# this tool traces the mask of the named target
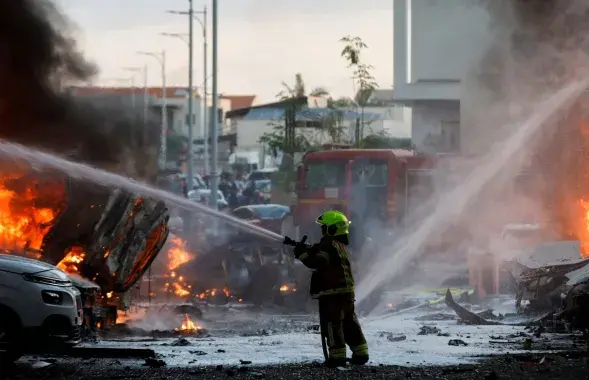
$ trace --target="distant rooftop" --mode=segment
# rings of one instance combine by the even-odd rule
[[[130,95],[135,93],[143,96],[145,89],[140,86],[135,87],[125,86],[114,87],[112,86],[79,86],[77,87],[70,87],[69,90],[73,95],[88,96],[113,95]],[[228,95],[224,94],[219,97],[231,101],[231,110],[251,107],[254,103],[256,99],[256,95]],[[188,97],[187,87],[179,86],[166,87],[166,97],[169,99],[179,99]],[[163,92],[161,87],[148,87],[148,96],[155,98],[162,98]],[[195,92],[195,97],[199,98],[199,94]]]
[[[382,118],[382,115],[373,113],[364,113],[363,116],[360,112],[350,111],[338,111],[328,108],[304,108],[297,111],[296,120],[299,121],[315,121],[323,119],[335,114],[337,112],[343,112],[342,117],[346,120],[354,120],[362,117],[368,121],[377,120]],[[263,108],[253,108],[244,116],[244,120],[278,120],[284,118],[285,111],[284,108],[277,108],[265,107]]]
[[[375,89],[372,93],[368,100],[368,105],[389,105],[395,103],[394,94],[394,89]]]

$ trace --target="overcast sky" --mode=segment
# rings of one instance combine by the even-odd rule
[[[392,16],[393,0],[219,0],[219,91],[228,94],[257,94],[263,101],[272,100],[281,89],[281,81],[292,83],[295,73],[301,72],[308,88],[325,87],[336,96],[352,95],[354,90],[346,64],[340,56],[342,45],[337,40],[346,35],[359,36],[370,46],[364,60],[375,67],[373,74],[382,88],[391,88],[393,75]],[[134,52],[139,50],[156,51],[167,50],[167,79],[169,85],[187,85],[187,47],[180,39],[159,36],[160,32],[175,33],[187,33],[188,23],[185,17],[166,14],[165,10],[186,10],[188,0],[57,0],[77,25],[80,44],[88,57],[99,64],[101,71],[100,84],[117,85],[115,78],[130,76],[121,67],[148,65],[150,85],[161,85],[160,69],[155,59],[139,56]],[[202,42],[200,25],[195,23],[195,85],[202,84]],[[201,9],[207,2],[203,0],[194,0],[195,8]]]

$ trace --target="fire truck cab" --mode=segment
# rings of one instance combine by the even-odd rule
[[[297,171],[296,195],[291,206],[291,218],[284,221],[290,228],[283,228],[284,233],[293,235],[308,234],[311,241],[318,239],[320,230],[313,225],[315,220],[324,210],[337,209],[347,214],[352,222],[351,228],[352,246],[360,247],[365,237],[370,236],[370,231],[385,228],[389,231],[402,224],[416,204],[425,200],[433,193],[433,161],[427,157],[415,155],[412,151],[397,149],[333,149],[306,153]]]

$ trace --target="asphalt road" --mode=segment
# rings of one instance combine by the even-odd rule
[[[543,356],[523,355],[508,355],[484,360],[475,364],[446,367],[414,367],[382,366],[348,367],[344,369],[327,369],[317,364],[308,364],[262,367],[257,367],[246,364],[238,367],[206,367],[192,366],[181,368],[161,367],[128,361],[108,359],[78,359],[60,358],[48,359],[43,368],[34,368],[31,363],[20,363],[8,374],[5,367],[2,372],[5,378],[14,379],[78,380],[135,379],[224,379],[232,378],[245,379],[298,379],[302,380],[329,379],[388,379],[433,379],[438,380],[455,379],[468,380],[564,379],[589,379],[589,369],[586,363],[586,357],[578,353]]]

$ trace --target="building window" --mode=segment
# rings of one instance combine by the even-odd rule
[[[443,148],[449,153],[452,152],[460,152],[460,123],[457,121],[448,122],[450,121],[443,121],[441,127],[441,140]]]

